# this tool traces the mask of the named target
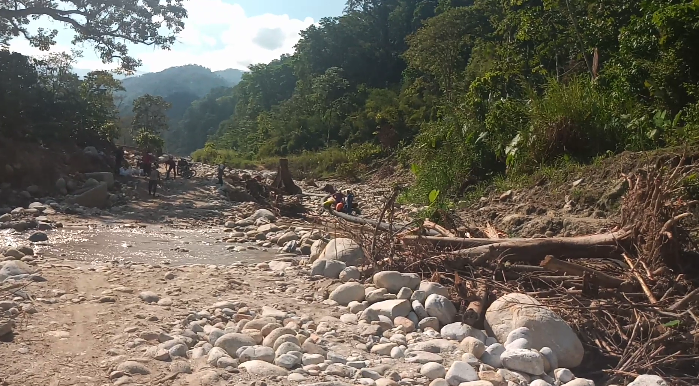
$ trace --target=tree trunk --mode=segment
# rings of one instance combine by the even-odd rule
[[[289,195],[302,194],[302,189],[295,184],[289,170],[288,163],[288,159],[284,158],[280,158],[279,163],[278,172],[272,185],[274,187]]]

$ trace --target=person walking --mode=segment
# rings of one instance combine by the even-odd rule
[[[149,182],[148,187],[149,194],[156,198],[156,190],[161,178],[160,172],[157,167],[154,167],[150,172],[149,178]]]
[[[223,178],[225,167],[223,164],[219,164],[218,167],[218,184],[222,186],[223,186]]]
[[[166,180],[169,180],[171,171],[173,174],[173,181],[175,178],[177,173],[176,171],[176,167],[177,165],[172,156],[170,156],[166,162]]]
[[[114,170],[115,177],[119,175],[120,169],[122,166],[124,158],[124,150],[123,146],[119,146],[115,152],[115,172]]]
[[[146,177],[150,176],[153,160],[150,154],[151,153],[145,152],[142,158],[143,168],[143,172]]]

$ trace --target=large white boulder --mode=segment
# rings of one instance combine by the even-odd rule
[[[329,296],[330,299],[335,301],[339,304],[343,306],[347,306],[350,302],[355,301],[359,302],[363,301],[365,296],[364,287],[362,284],[355,282],[349,282],[339,286],[334,290],[333,290]]]
[[[396,271],[384,271],[376,273],[373,277],[374,285],[378,288],[385,288],[390,293],[396,294],[404,287],[410,288],[412,290],[417,288],[420,284],[420,278],[418,274],[414,273],[403,273]]]
[[[337,238],[332,240],[326,245],[324,250],[319,259],[322,260],[335,260],[344,262],[347,266],[360,266],[364,263],[365,257],[364,253],[360,245],[351,239],[345,238]]]
[[[581,364],[584,354],[584,350],[581,342],[573,330],[556,314],[528,295],[517,293],[512,293],[503,296],[495,301],[486,311],[485,322],[486,329],[490,335],[496,337],[499,342],[506,342],[507,338],[511,331],[521,327],[527,327],[530,331],[531,347],[538,350],[544,347],[549,347],[556,355],[559,360],[559,367],[574,368]]]

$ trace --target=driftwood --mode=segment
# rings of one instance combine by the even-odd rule
[[[654,295],[649,287],[643,278],[640,274],[636,269],[636,266],[627,254],[623,253],[623,257],[629,266],[633,274],[639,282],[644,292],[647,296],[651,304],[657,303],[657,299]]]
[[[334,216],[338,217],[349,222],[361,225],[366,225],[371,226],[383,231],[387,232],[391,232],[395,233],[409,226],[409,224],[391,224],[370,219],[361,217],[353,216],[343,212],[338,212],[330,208],[326,208],[327,211]],[[440,234],[433,230],[425,230],[431,236],[436,236]]]
[[[548,255],[556,255],[568,258],[585,258],[604,257],[621,259],[621,252],[617,245],[630,237],[631,231],[623,230],[611,233],[588,236],[557,238],[525,239],[510,239],[494,240],[499,242],[456,251],[451,254],[461,259],[470,259],[475,265],[480,265],[495,259],[529,261],[535,261],[543,258]]]
[[[617,288],[621,287],[624,281],[593,269],[576,264],[556,259],[551,255],[545,257],[544,261],[541,262],[540,266],[546,269],[546,270],[563,274],[566,273],[582,277],[586,272],[591,274],[593,278],[600,286],[608,288]]]
[[[467,238],[451,237],[406,235],[401,237],[402,243],[407,244],[432,243],[437,247],[456,248],[473,247],[498,243],[503,241],[503,239]],[[530,240],[528,239],[505,239],[508,240]]]

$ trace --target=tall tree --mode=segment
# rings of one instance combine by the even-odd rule
[[[38,29],[33,35],[28,27],[31,21],[43,16],[48,17],[69,27],[76,33],[71,44],[87,42],[93,44],[104,63],[111,63],[115,58],[119,61],[123,70],[129,72],[141,65],[141,61],[128,55],[128,49],[123,41],[169,49],[175,41],[176,35],[184,29],[183,19],[188,15],[181,0],[124,0],[107,2],[94,0],[17,0],[0,2],[0,45],[6,45],[13,37],[24,37],[35,47],[47,52],[56,42],[57,30]]]
[[[133,108],[132,133],[135,132],[145,131],[158,136],[169,128],[169,121],[167,115],[167,111],[171,108],[171,104],[167,102],[160,96],[154,96],[147,94],[136,99],[133,103]]]

